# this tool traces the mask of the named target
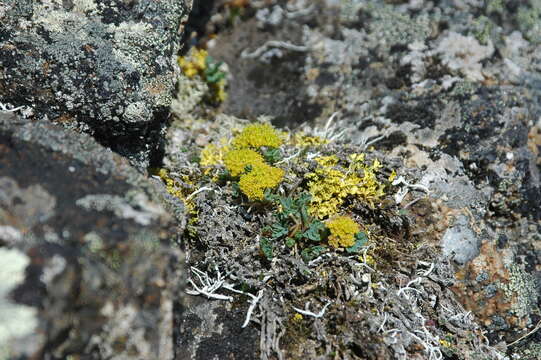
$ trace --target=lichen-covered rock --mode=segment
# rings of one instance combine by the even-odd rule
[[[191,359],[195,360],[218,359],[245,360],[257,359],[259,348],[259,334],[251,328],[242,328],[247,305],[241,306],[227,302],[210,302],[205,299],[190,296],[184,303],[184,308],[182,312],[177,313],[176,326],[177,335],[175,346],[177,359]]]
[[[183,23],[191,6],[191,1],[168,0],[164,1],[87,0],[61,1],[1,0],[0,5],[0,101],[18,105],[32,106],[37,117],[54,121],[93,133],[98,140],[119,152],[143,161],[148,159],[160,127],[167,115],[174,83],[173,57],[178,50]]]
[[[264,290],[263,297],[255,308],[250,325],[261,332],[260,358],[369,359],[433,358],[482,359],[540,359],[539,309],[541,277],[541,196],[541,90],[539,32],[540,1],[461,1],[449,2],[354,0],[291,1],[247,2],[208,10],[209,23],[197,29],[212,56],[227,63],[233,74],[229,98],[217,112],[202,101],[193,109],[190,123],[181,115],[170,129],[164,164],[180,183],[188,171],[193,205],[190,264],[214,277],[219,275],[252,296]],[[273,124],[290,126],[288,145],[280,148],[285,177],[277,192],[285,197],[307,187],[306,174],[317,166],[309,162],[320,155],[337,156],[343,162],[352,151],[378,157],[386,170],[396,169],[398,178],[385,187],[386,199],[374,202],[377,216],[349,197],[343,215],[353,216],[360,224],[379,227],[387,235],[379,241],[368,240],[367,257],[348,257],[349,252],[329,252],[316,262],[303,263],[302,222],[275,224],[269,203],[248,203],[218,160],[245,122],[226,115],[252,119],[271,114]],[[328,142],[303,144],[301,130],[309,136],[322,134]],[[329,304],[321,318],[290,310],[305,307],[316,314]],[[325,198],[327,205],[350,193],[345,189]],[[206,329],[191,322],[191,333],[202,334]],[[235,311],[243,306],[224,305],[215,307]],[[185,329],[189,318],[181,318],[177,327]],[[260,90],[264,85],[274,89],[267,95]],[[296,129],[297,121],[314,120]],[[218,293],[235,296],[227,287]],[[292,150],[302,144],[314,148]],[[335,174],[340,174],[340,165],[334,164]],[[222,31],[227,20],[234,25]]]
[[[98,359],[173,359],[173,309],[181,297],[183,256],[177,245],[183,222],[176,220],[158,204],[169,196],[154,183],[137,172],[126,160],[104,148],[89,136],[69,131],[48,122],[30,122],[14,115],[0,112],[0,244],[1,263],[16,267],[13,252],[18,251],[28,264],[18,284],[0,296],[9,295],[10,306],[17,310],[19,320],[35,326],[31,331],[24,331],[2,321],[0,346],[8,344],[5,353],[18,358],[66,358],[69,354]],[[179,218],[182,212],[177,206]]]

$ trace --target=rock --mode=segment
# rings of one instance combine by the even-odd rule
[[[38,119],[47,119],[92,133],[98,141],[131,158],[146,163],[156,144],[159,130],[168,113],[175,78],[172,58],[178,50],[183,29],[182,25],[191,7],[191,1],[74,0],[70,1],[51,0],[39,2],[28,0],[1,0],[0,8],[0,100],[17,106],[26,105],[33,108]]]
[[[129,165],[127,160],[100,145],[88,135],[75,133],[48,122],[31,122],[0,111],[0,261],[13,267],[20,275],[20,281],[7,288],[4,281],[0,293],[2,304],[9,300],[9,307],[18,309],[19,320],[36,328],[15,330],[2,321],[0,344],[9,344],[7,354],[19,358],[65,358],[71,354],[92,358],[127,359],[173,359],[173,309],[182,296],[182,254],[175,243],[183,229],[158,203],[169,196]],[[13,258],[22,259],[16,263]]]
[[[442,239],[442,253],[446,256],[453,259],[458,264],[462,265],[470,261],[479,255],[480,242],[473,231],[467,226],[468,218],[461,216],[457,218],[455,225],[446,231]]]
[[[237,2],[235,10],[247,15],[232,19],[227,15],[231,8],[204,8],[192,25],[199,34],[192,39],[207,44],[210,56],[225,61],[232,72],[228,99],[218,111],[200,100],[195,111],[180,111],[170,130],[164,164],[170,173],[185,173],[190,168],[191,194],[204,187],[194,198],[193,237],[189,264],[210,274],[232,274],[228,280],[254,295],[263,289],[266,293],[254,312],[251,325],[261,333],[260,358],[345,358],[385,359],[442,357],[461,359],[540,359],[539,304],[541,265],[541,91],[538,5],[502,2],[344,1],[309,2],[301,0],[284,3]],[[357,217],[360,224],[381,226],[387,238],[373,242],[366,254],[372,256],[374,271],[355,269],[323,258],[311,268],[323,270],[313,276],[279,252],[286,248],[270,220],[272,209],[229,199],[217,148],[228,142],[227,129],[243,126],[243,121],[222,121],[230,115],[252,120],[269,114],[274,125],[284,125],[293,139],[299,121],[304,134],[325,136],[332,144],[309,151],[310,156],[337,155],[343,160],[354,151],[377,157],[390,174],[392,169],[410,185],[392,184],[384,190],[395,194],[394,200],[375,205],[378,215],[354,203],[343,212]],[[228,319],[217,317],[217,304],[192,305],[179,320],[180,332],[200,343],[230,326]],[[288,152],[279,167],[298,176],[285,182],[280,194],[293,194],[306,185],[303,151]],[[315,320],[291,310],[293,306],[318,311],[330,303],[324,316]],[[271,314],[280,321],[276,337],[270,336],[265,320]],[[362,287],[367,273],[378,284],[365,291]],[[219,181],[197,180],[199,175],[214,172]],[[195,90],[189,98],[179,91],[186,104],[196,103]],[[239,348],[245,338],[238,336],[227,346]],[[270,312],[262,303],[275,301],[278,311]],[[280,241],[257,241],[257,235],[276,237]],[[185,350],[189,340],[176,342],[178,351]],[[397,216],[390,213],[394,203],[399,210]],[[191,351],[186,358],[197,358],[197,351]],[[338,261],[344,254],[330,253]],[[185,121],[189,112],[196,121]],[[394,239],[383,251],[386,239]],[[420,241],[409,249],[408,241]],[[297,246],[289,254],[298,257]],[[264,254],[269,262],[258,262]],[[236,26],[224,27],[226,20]],[[308,50],[298,52],[292,45]],[[210,332],[208,324],[219,331]]]
[[[251,327],[241,328],[244,321],[247,306],[217,301],[211,302],[204,298],[190,297],[186,299],[183,311],[179,312],[176,321],[178,328],[178,334],[175,346],[177,359],[184,359],[204,360],[209,359],[225,359],[246,360],[258,358],[259,343],[259,333]]]

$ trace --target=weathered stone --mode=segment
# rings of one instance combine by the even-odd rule
[[[167,115],[174,83],[173,57],[179,49],[183,23],[191,6],[191,1],[76,0],[72,1],[48,0],[43,1],[21,0],[1,0],[0,5],[0,100],[17,106],[26,105],[32,107],[38,118],[55,121],[90,132],[102,143],[121,153],[146,162],[156,143],[160,127]]]
[[[25,306],[35,312],[33,320],[36,324],[34,331],[14,334],[26,337],[17,341],[8,338],[14,332],[1,333],[0,344],[13,344],[6,352],[12,356],[40,358],[65,358],[71,353],[98,359],[173,359],[173,308],[182,293],[182,254],[176,245],[183,228],[158,204],[168,195],[129,165],[127,160],[100,145],[88,135],[75,133],[48,122],[32,122],[0,112],[0,248],[21,252],[28,262],[22,283],[10,291],[10,306]]]

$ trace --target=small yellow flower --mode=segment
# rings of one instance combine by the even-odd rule
[[[327,221],[326,225],[330,232],[328,241],[331,246],[335,248],[342,247],[349,247],[355,245],[355,234],[360,231],[360,227],[354,220],[347,216],[337,216]]]
[[[439,342],[442,346],[448,348],[452,346],[452,344],[450,342],[446,340],[440,339]]]
[[[243,173],[248,165],[255,167],[257,165],[264,163],[264,158],[260,154],[253,150],[249,149],[239,149],[237,150],[231,150],[227,152],[224,156],[224,162],[227,169],[232,176],[238,176]]]
[[[203,74],[206,68],[206,60],[208,53],[206,50],[202,49],[193,48],[190,53],[186,56],[182,56],[178,58],[178,63],[181,68],[183,72],[187,77],[192,78],[199,74],[199,75]]]
[[[296,133],[293,140],[294,145],[299,146],[297,147],[312,146],[317,146],[327,144],[329,143],[329,140],[322,138],[318,136],[310,136],[303,133]]]
[[[397,175],[396,171],[393,169],[388,179],[389,182],[393,182]]]
[[[276,187],[282,179],[284,175],[284,170],[274,167],[262,162],[260,163],[254,164],[252,170],[245,174],[241,175],[239,183],[239,187],[244,194],[251,200],[262,200],[264,197],[264,190]]]
[[[276,148],[283,144],[282,134],[269,124],[253,124],[245,127],[233,140],[233,145],[237,148],[259,148],[264,146],[269,147]]]

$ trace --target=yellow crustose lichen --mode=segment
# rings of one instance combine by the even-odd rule
[[[335,248],[344,247],[352,247],[355,243],[355,234],[360,231],[360,227],[354,220],[347,216],[338,216],[326,221],[326,225],[330,232],[328,239],[329,245]]]
[[[170,177],[169,173],[166,169],[162,168],[157,171],[157,175],[162,179],[166,186],[166,191],[170,194],[183,201],[183,202],[186,207],[189,216],[188,225],[192,225],[198,222],[198,216],[199,212],[193,200],[188,200],[188,191],[181,186],[177,181]],[[192,183],[187,175],[183,175],[183,179],[187,184]]]
[[[338,213],[340,207],[344,202],[348,196],[355,197],[366,202],[371,206],[384,195],[384,185],[378,182],[375,172],[382,167],[378,160],[374,160],[373,165],[366,165],[364,162],[364,154],[352,154],[350,158],[349,168],[345,171],[341,170],[338,166],[339,159],[335,156],[325,156],[314,159],[319,165],[314,172],[306,174],[306,178],[309,180],[308,187],[311,195],[310,214],[319,218],[324,218]],[[362,172],[362,176],[358,173]]]

